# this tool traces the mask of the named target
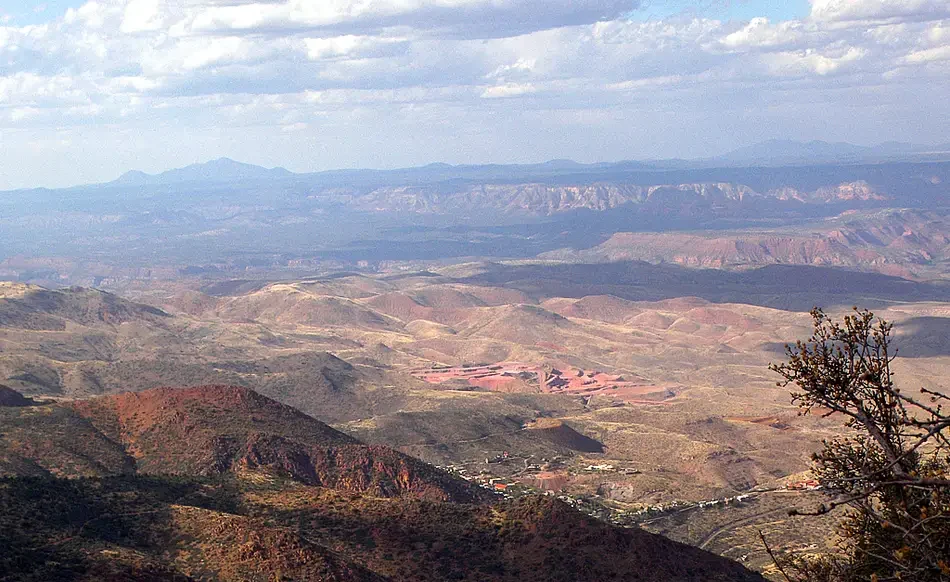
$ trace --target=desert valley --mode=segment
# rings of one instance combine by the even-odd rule
[[[18,547],[25,553],[38,536],[63,536],[79,571],[105,572],[90,548],[116,553],[117,567],[198,574],[197,555],[223,579],[245,579],[224,567],[234,556],[178,544],[169,562],[169,540],[185,536],[265,536],[259,567],[273,574],[289,544],[317,543],[313,565],[329,579],[397,579],[408,549],[384,548],[395,508],[375,497],[513,504],[503,511],[572,511],[571,518],[618,531],[653,532],[734,560],[769,576],[778,576],[760,534],[779,552],[805,556],[833,549],[834,517],[789,516],[789,509],[808,510],[825,500],[809,462],[822,440],[842,434],[839,420],[801,414],[768,365],[785,360],[784,346],[808,336],[815,305],[837,316],[859,305],[894,323],[899,354],[893,365],[899,386],[943,391],[949,363],[950,295],[945,262],[950,236],[941,207],[946,163],[872,171],[861,185],[819,186],[806,196],[777,181],[767,197],[745,187],[675,187],[679,197],[659,198],[662,187],[626,187],[647,197],[599,207],[552,207],[544,197],[523,204],[523,227],[489,223],[379,231],[396,248],[417,248],[419,256],[368,261],[366,241],[339,242],[339,250],[289,251],[308,256],[243,264],[225,234],[203,264],[180,262],[187,249],[155,223],[155,245],[171,249],[146,270],[134,254],[101,253],[94,266],[71,254],[5,257],[7,282],[0,283],[0,381],[9,395],[0,436],[0,474],[28,478],[96,477],[101,485],[55,484],[112,506],[133,492],[163,517],[129,527],[149,532],[133,556],[84,522],[62,525],[62,534],[31,532]],[[368,515],[366,540],[328,538],[327,521],[356,518],[300,513],[329,496]],[[322,423],[316,433],[245,408],[247,399],[275,407],[267,397]],[[444,579],[447,566],[464,579],[485,579],[443,560],[452,533],[432,530],[430,579]],[[615,231],[618,212],[629,226],[650,216],[676,216],[686,229]],[[417,512],[428,525],[442,511],[463,512],[452,519],[482,523],[481,510],[399,505],[398,515]],[[523,578],[530,563],[492,562],[504,549],[469,558],[498,569],[493,579]],[[131,474],[167,474],[198,480],[228,474],[228,482],[125,483]],[[221,230],[250,236],[261,222],[234,222],[245,211],[234,209]],[[301,538],[280,537],[291,511],[311,529]],[[440,207],[413,203],[403,210],[430,222],[440,220]],[[192,452],[167,448],[200,435],[210,441]],[[486,197],[466,197],[475,208],[507,195],[479,186]],[[9,508],[25,503],[13,481],[4,486]],[[604,219],[601,229],[551,234],[573,223],[583,230],[595,217]],[[250,188],[244,180],[223,176],[214,188]],[[927,178],[908,189],[891,185],[909,173]],[[387,207],[364,214],[386,222],[399,215]],[[486,256],[476,256],[484,236],[501,245]],[[112,228],[117,235],[138,210],[130,206]],[[473,256],[459,256],[449,238],[470,246]],[[790,183],[800,184],[808,170],[792,168]],[[197,512],[222,525],[210,534]],[[102,199],[93,204],[129,205],[129,199]],[[714,215],[731,227],[703,225]],[[177,189],[208,189],[192,180]],[[169,387],[191,387],[179,399]],[[571,509],[536,508],[554,502]]]

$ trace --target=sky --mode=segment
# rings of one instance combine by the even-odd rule
[[[950,140],[950,1],[938,0],[393,0],[0,0],[0,189],[61,186],[111,180],[131,168],[152,173],[224,156],[255,164],[305,171],[355,167],[394,168],[432,163],[524,163],[564,158],[587,162],[629,159],[702,158],[768,139],[844,141],[865,145],[894,141],[933,144]]]

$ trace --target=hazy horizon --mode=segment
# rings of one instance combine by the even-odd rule
[[[436,159],[418,164],[369,167],[361,166],[318,168],[291,168],[284,164],[264,165],[241,159],[237,159],[224,155],[211,158],[201,159],[178,166],[173,166],[147,171],[134,167],[123,170],[120,174],[93,182],[84,182],[51,186],[42,183],[11,188],[0,188],[0,192],[7,192],[23,190],[72,188],[105,184],[120,180],[128,175],[137,174],[153,177],[177,170],[212,164],[218,161],[227,161],[269,170],[286,170],[294,174],[306,175],[327,172],[391,171],[426,168],[432,166],[446,165],[456,167],[541,165],[557,162],[577,163],[583,165],[634,163],[691,162],[696,163],[698,167],[704,163],[725,160],[726,156],[740,151],[771,142],[784,142],[805,146],[816,143],[831,146],[849,146],[872,149],[892,144],[917,147],[919,153],[931,153],[950,154],[945,149],[950,143],[914,144],[903,142],[883,142],[867,144],[859,144],[847,142],[826,142],[822,140],[813,140],[809,142],[801,142],[774,139],[741,146],[711,156],[690,158],[679,157],[665,158],[618,159],[581,161],[569,157],[531,160],[521,162],[491,161],[476,163],[451,163]],[[801,163],[818,163],[817,160],[828,161],[817,155],[815,160],[802,159]],[[940,148],[931,151],[927,147]]]

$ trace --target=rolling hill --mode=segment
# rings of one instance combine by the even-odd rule
[[[353,346],[355,342],[330,334],[319,336],[287,328],[285,322],[297,322],[295,318],[269,317],[268,313],[281,314],[279,306],[292,310],[281,293],[269,294],[267,302],[250,299],[263,323],[248,322],[246,307],[237,308],[223,300],[218,310],[231,319],[198,318],[182,313],[176,315],[108,293],[75,287],[55,291],[27,285],[0,284],[0,377],[3,383],[22,393],[70,398],[179,385],[228,384],[250,387],[333,421],[349,420],[398,408],[404,402],[405,390],[417,384],[412,378],[377,367],[352,365],[320,349]],[[344,298],[316,297],[301,292],[295,309],[305,312],[323,331],[353,314],[309,309],[315,305],[337,302],[366,315],[371,330],[373,322],[384,321],[383,330],[402,325]],[[268,325],[283,327],[276,335]]]
[[[938,389],[946,367],[947,290],[945,284],[814,266],[774,265],[761,269],[726,271],[639,262],[576,264],[548,261],[472,262],[373,275],[343,272],[300,280],[219,282],[183,291],[147,295],[154,307],[83,289],[47,290],[12,284],[0,306],[11,314],[0,327],[0,382],[33,397],[60,401],[55,406],[4,408],[4,426],[19,427],[0,464],[4,473],[46,478],[63,474],[100,478],[162,478],[159,467],[169,462],[179,479],[193,473],[203,478],[294,478],[303,486],[336,487],[356,496],[362,486],[381,493],[387,469],[373,474],[374,458],[396,467],[401,461],[389,448],[479,479],[550,488],[604,519],[647,521],[658,509],[780,490],[804,470],[820,440],[834,435],[830,420],[797,417],[785,390],[776,387],[768,369],[786,343],[808,334],[808,315],[797,311],[820,304],[835,312],[854,303],[871,306],[896,323],[902,351],[893,366],[909,384]],[[377,448],[375,453],[358,445],[328,445],[315,437],[287,438],[280,424],[310,426],[294,415],[230,423],[227,438],[201,427],[224,421],[241,399],[143,395],[138,398],[117,393],[180,385],[188,391],[207,384],[239,386],[291,406]],[[739,535],[723,534],[707,547],[760,569],[769,559],[750,537],[754,522]],[[671,518],[655,522],[680,540],[699,543],[730,519],[725,510],[692,529]],[[767,525],[789,551],[811,542],[798,523],[769,515]],[[363,468],[342,475],[337,463]],[[184,441],[200,443],[191,449],[177,446]],[[152,437],[174,434],[167,444]]]

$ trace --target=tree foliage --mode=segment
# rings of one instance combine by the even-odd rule
[[[769,367],[783,377],[780,386],[794,386],[793,399],[802,409],[802,413],[844,418],[848,429],[844,436],[824,443],[824,449],[814,455],[814,470],[820,483],[832,497],[812,514],[825,514],[842,507],[846,510],[839,528],[839,553],[817,559],[778,560],[778,565],[789,580],[858,581],[950,581],[950,418],[943,407],[950,399],[939,392],[923,389],[909,396],[895,386],[891,365],[897,353],[892,346],[892,325],[866,310],[855,310],[838,322],[819,309],[813,310],[814,330],[811,338],[786,347],[787,362]]]

